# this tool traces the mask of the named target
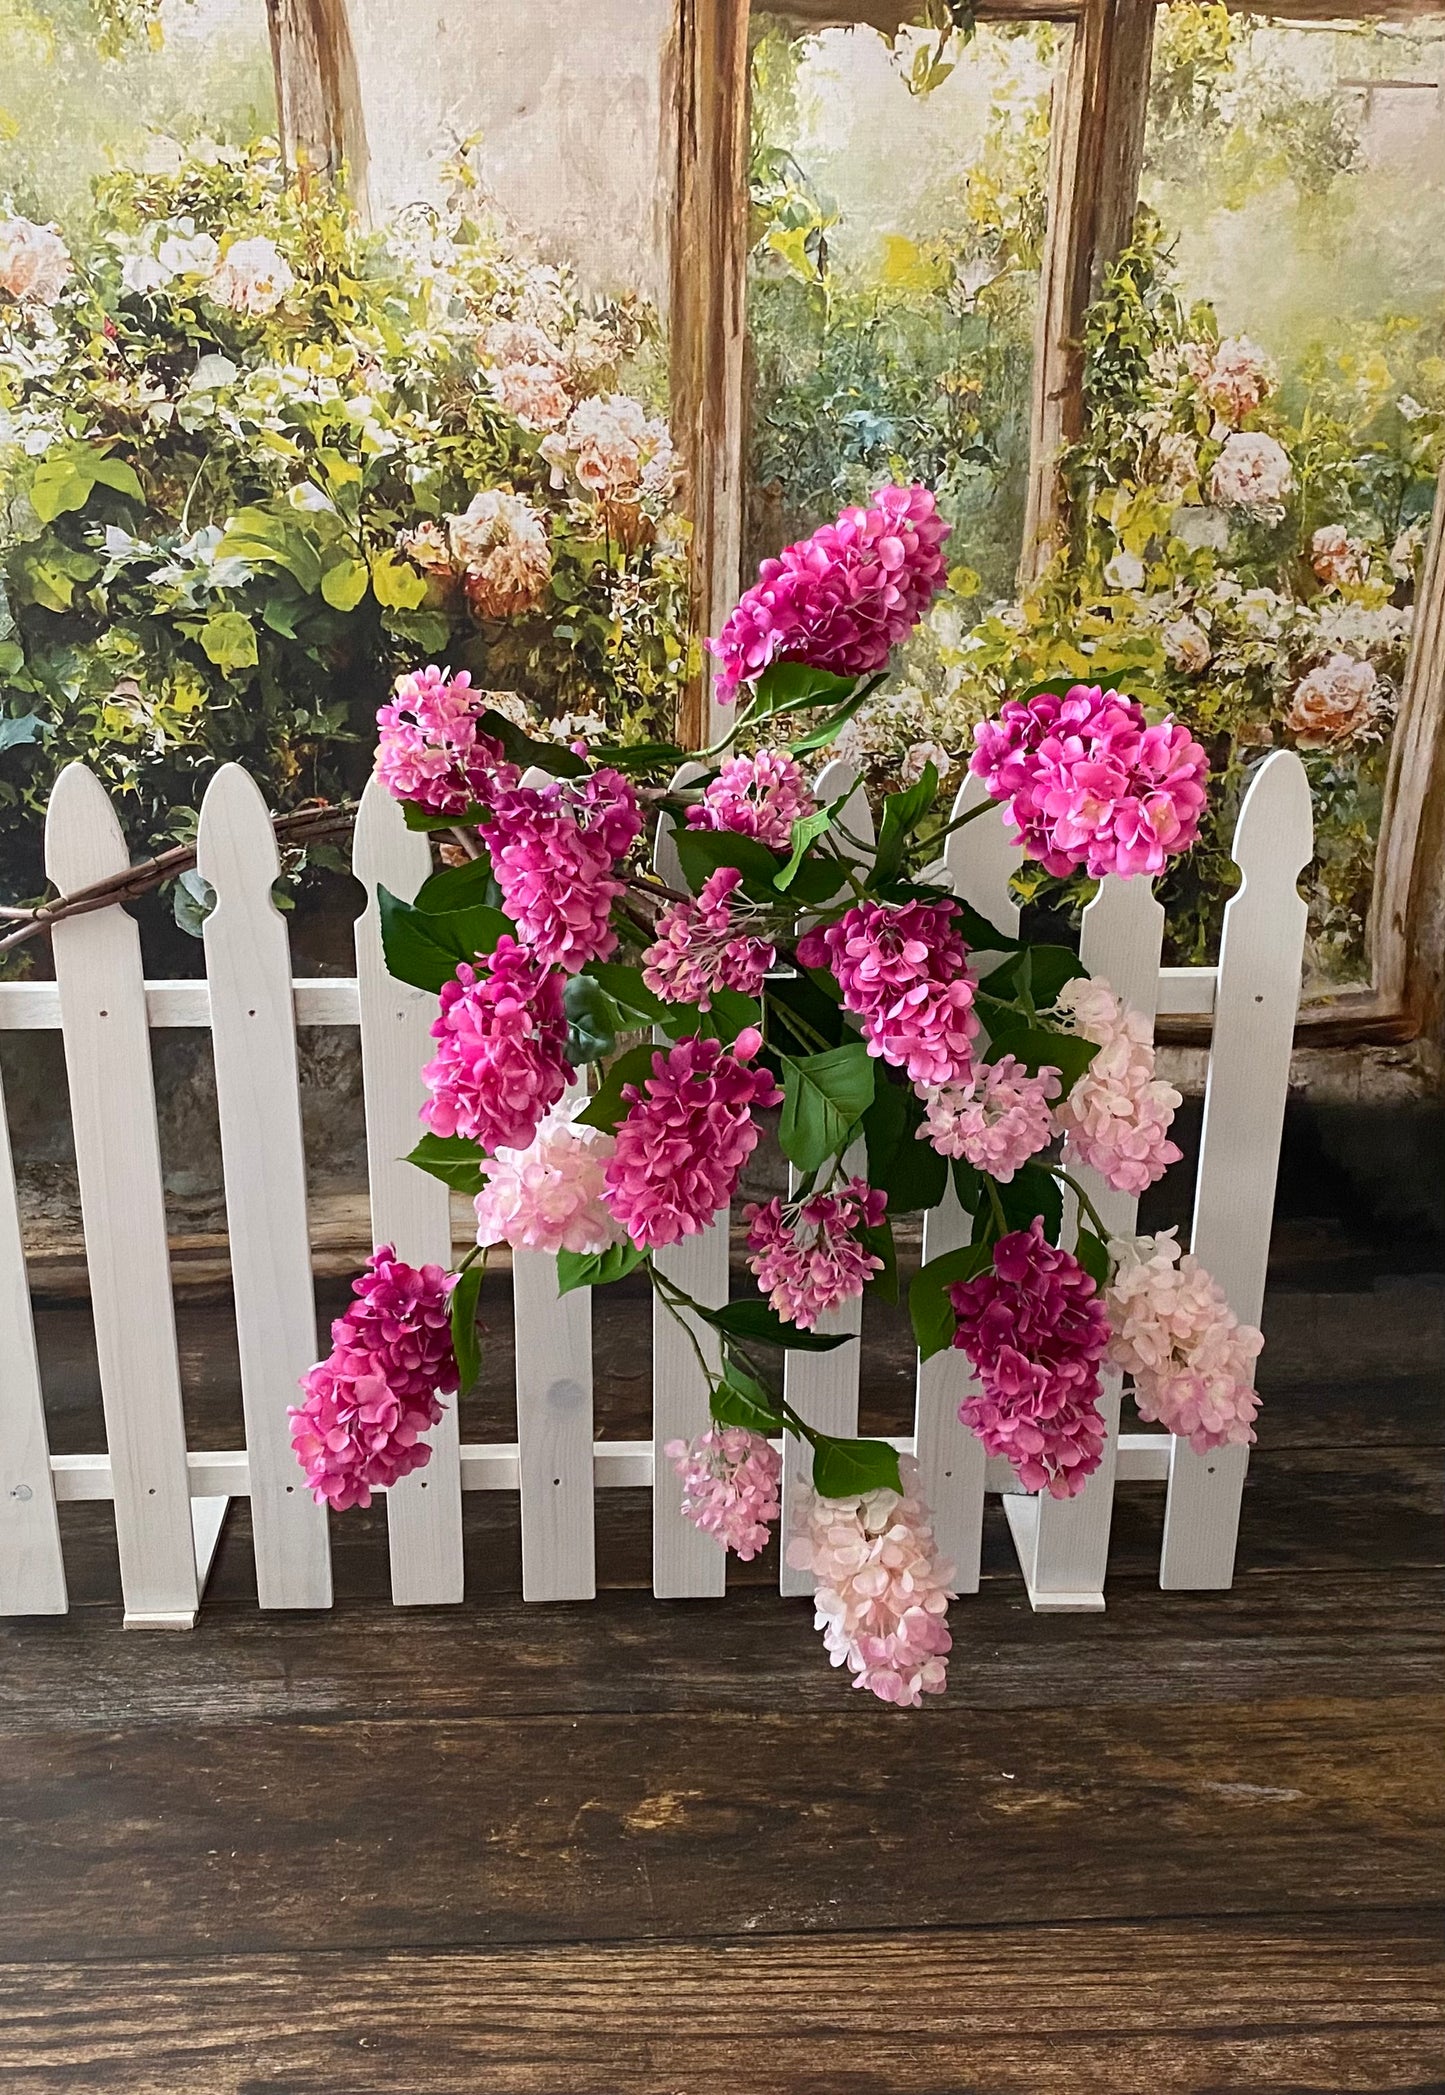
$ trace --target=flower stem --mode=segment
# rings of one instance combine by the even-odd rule
[[[1097,1236],[1106,1246],[1112,1233],[1102,1219],[1096,1207],[1080,1183],[1061,1166],[1046,1162],[1043,1167],[1072,1191],[1088,1218]]]

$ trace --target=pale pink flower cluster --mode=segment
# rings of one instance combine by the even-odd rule
[[[1056,1125],[1066,1138],[1066,1157],[1093,1168],[1117,1191],[1137,1195],[1156,1181],[1183,1153],[1166,1137],[1182,1095],[1155,1074],[1155,1056],[1149,1024],[1140,1014],[1126,1008],[1103,978],[1078,977],[1066,984],[1056,1000],[1058,1010],[1075,1033],[1098,1044],[1098,1053],[1055,1112]]]
[[[1312,569],[1319,580],[1326,585],[1340,586],[1359,583],[1364,576],[1368,550],[1361,542],[1351,537],[1343,525],[1333,524],[1317,528],[1312,536],[1310,557]]]
[[[209,296],[217,304],[250,317],[266,317],[280,305],[297,280],[274,241],[262,235],[231,243],[205,285]]]
[[[1187,1439],[1198,1454],[1227,1445],[1247,1445],[1255,1440],[1253,1425],[1259,1406],[1252,1367],[1264,1344],[1260,1331],[1237,1320],[1217,1283],[1190,1253],[1182,1256],[1173,1230],[1153,1238],[1141,1237],[1110,1244],[1117,1266],[1106,1300],[1113,1331],[1109,1357],[1133,1378],[1139,1416]]]
[[[749,935],[734,913],[734,898],[743,878],[737,868],[720,867],[705,881],[696,899],[669,905],[657,919],[655,941],[642,955],[644,981],[654,994],[671,1003],[696,1003],[702,1011],[710,1009],[715,992],[724,988],[755,998],[776,958],[776,947],[765,939]]]
[[[933,492],[917,484],[879,488],[868,507],[848,508],[832,523],[760,564],[758,582],[746,592],[708,647],[718,661],[717,696],[722,703],[735,699],[740,684],[753,683],[772,662],[786,658],[849,677],[883,668],[893,647],[914,628],[945,583],[945,563],[941,547],[951,528],[939,515]]]
[[[1246,337],[1226,338],[1216,344],[1192,343],[1183,345],[1182,356],[1188,373],[1207,405],[1221,422],[1236,428],[1259,408],[1274,389],[1277,379],[1276,369],[1264,353]]]
[[[891,905],[864,900],[827,927],[811,930],[798,942],[797,953],[804,966],[830,968],[839,982],[844,1008],[857,1017],[870,1054],[904,1070],[916,1088],[969,1084],[973,1073],[973,1041],[978,1031],[973,982],[967,971],[967,948],[953,921],[959,913],[952,902]]]
[[[1378,675],[1371,663],[1339,652],[1309,672],[1297,683],[1283,721],[1301,748],[1323,748],[1356,740],[1369,730],[1382,706]]]
[[[887,1194],[855,1176],[834,1192],[817,1193],[802,1202],[786,1203],[779,1197],[745,1207],[742,1218],[748,1225],[749,1267],[781,1320],[812,1329],[822,1315],[861,1295],[872,1273],[883,1270],[884,1261],[870,1251],[858,1232],[882,1225],[887,1207]]]
[[[1293,488],[1293,468],[1287,452],[1277,439],[1262,432],[1234,432],[1227,437],[1209,476],[1211,498],[1222,505],[1261,512],[1273,517],[1282,514],[1284,500]]]
[[[1187,616],[1182,616],[1164,625],[1161,634],[1166,656],[1172,665],[1187,674],[1197,674],[1208,666],[1212,653],[1209,636],[1197,621]]]
[[[525,498],[504,487],[476,492],[464,513],[447,518],[452,557],[461,571],[467,603],[475,619],[501,619],[534,609],[546,595],[552,573],[552,556],[544,515]]]
[[[477,722],[485,706],[485,695],[473,689],[468,671],[455,674],[433,665],[397,679],[394,701],[378,710],[377,776],[398,801],[411,802],[434,813],[461,813],[496,790],[514,785],[521,775],[517,767],[507,762],[501,742],[479,730]]]
[[[912,1456],[900,1457],[902,1494],[886,1487],[855,1498],[830,1499],[808,1494],[805,1529],[788,1543],[788,1565],[811,1574],[815,1583],[815,1626],[821,1630],[834,1667],[847,1665],[855,1686],[899,1707],[919,1707],[923,1695],[943,1692],[952,1640],[945,1617],[954,1592],[954,1566],[939,1556],[929,1512],[921,1497],[918,1467]]]
[[[550,466],[553,488],[566,488],[570,482],[581,495],[600,503],[607,528],[629,546],[644,541],[650,528],[647,513],[665,504],[674,492],[677,465],[667,423],[660,417],[649,417],[640,402],[628,395],[615,394],[583,398],[571,411],[563,428],[543,438],[540,451]]]
[[[573,403],[566,381],[564,352],[541,328],[514,320],[497,321],[484,331],[479,347],[488,366],[492,391],[504,410],[530,431],[554,429],[565,420]]]
[[[770,1525],[780,1516],[781,1457],[765,1436],[737,1426],[714,1426],[690,1443],[676,1438],[663,1448],[683,1484],[681,1511],[700,1531],[711,1534],[746,1563],[767,1546]]]
[[[606,1168],[606,1200],[613,1215],[633,1242],[648,1248],[668,1245],[706,1228],[729,1203],[743,1167],[760,1136],[752,1111],[781,1103],[782,1092],[766,1069],[749,1067],[763,1042],[756,1028],[744,1028],[729,1050],[715,1039],[690,1037],[655,1055],[644,1088],[628,1083],[622,1093],[628,1112],[616,1131],[616,1149]]]
[[[995,1244],[993,1268],[948,1290],[958,1320],[953,1344],[964,1352],[979,1378],[980,1390],[960,1406],[960,1418],[979,1438],[988,1453],[1005,1456],[1026,1488],[1059,1497],[1075,1496],[1101,1459],[1105,1428],[1097,1407],[1101,1386],[1099,1365],[1108,1344],[1110,1326],[1094,1282],[1070,1253],[1049,1244],[1037,1217],[1028,1230],[1005,1235]]]
[[[65,243],[54,226],[42,226],[21,216],[0,220],[0,288],[12,298],[49,308],[55,306],[73,272],[73,263]]]
[[[518,786],[491,796],[484,832],[506,911],[536,958],[571,973],[611,953],[617,943],[610,916],[612,904],[626,889],[615,870],[641,832],[644,818],[634,788],[619,772],[603,767],[579,779],[556,779],[540,787]]]
[[[773,850],[789,850],[793,821],[815,813],[815,803],[797,763],[785,753],[765,750],[753,755],[731,756],[705,788],[701,801],[688,808],[688,827],[724,831],[755,838]]]
[[[476,968],[464,962],[441,990],[439,1015],[431,1029],[438,1051],[421,1075],[430,1095],[421,1116],[434,1133],[474,1140],[484,1153],[528,1147],[544,1115],[563,1095],[576,1074],[565,1058],[567,1027],[561,974],[542,965],[510,936],[503,935],[492,954],[479,958]]]
[[[1003,1055],[967,1087],[947,1087],[927,1093],[927,1116],[916,1132],[944,1157],[961,1157],[1002,1184],[1010,1182],[1018,1170],[1049,1143],[1055,1132],[1051,1104],[1060,1089],[1060,1071],[1049,1066],[1030,1076],[1025,1065],[1012,1055]]]
[[[515,1250],[534,1250],[554,1255],[563,1250],[584,1255],[600,1253],[619,1241],[621,1233],[604,1202],[604,1171],[615,1145],[608,1132],[576,1121],[584,1102],[579,1099],[550,1108],[526,1148],[499,1147],[487,1167],[487,1183],[475,1200],[478,1243],[484,1247],[504,1242]]]
[[[459,1379],[450,1335],[449,1298],[455,1278],[433,1264],[417,1269],[397,1260],[390,1245],[378,1248],[353,1286],[356,1301],[332,1325],[332,1352],[303,1377],[304,1402],[289,1412],[292,1446],[316,1500],[339,1509],[369,1505],[373,1488],[385,1488],[429,1461],[431,1449],[419,1436],[443,1415],[438,1393],[455,1393]]]
[[[1159,874],[1168,857],[1187,850],[1194,843],[1206,801],[1207,753],[1172,715],[1152,726],[1136,701],[1111,690],[1075,685],[1062,697],[1048,691],[1005,703],[997,717],[977,724],[971,765],[1015,827],[1015,841],[1057,877],[1083,867],[1091,876]]]

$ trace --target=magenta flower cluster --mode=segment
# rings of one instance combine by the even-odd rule
[[[917,1088],[969,1084],[973,1074],[973,1043],[978,1031],[973,982],[967,971],[967,948],[954,922],[959,913],[954,902],[889,904],[863,900],[832,924],[808,932],[797,944],[798,957],[806,967],[831,968],[840,986],[844,1008],[858,1018],[869,1053],[903,1069]]]
[[[394,702],[379,708],[376,773],[392,796],[438,814],[461,814],[496,791],[514,785],[521,774],[516,766],[506,761],[502,743],[480,731],[477,723],[485,705],[484,695],[472,689],[469,672],[461,671],[455,677],[434,665],[397,679]]]
[[[783,1093],[767,1069],[749,1066],[762,1043],[758,1030],[746,1027],[729,1050],[715,1039],[687,1038],[656,1055],[644,1087],[624,1085],[622,1097],[629,1110],[617,1129],[615,1151],[605,1167],[605,1196],[609,1210],[634,1243],[651,1249],[703,1231],[729,1203],[743,1166],[760,1137],[752,1109],[779,1104]]]
[[[845,676],[858,676],[883,668],[893,647],[916,625],[946,581],[942,545],[951,527],[938,515],[935,497],[926,487],[881,487],[868,506],[845,509],[836,521],[761,563],[756,584],[746,591],[709,648],[720,665],[715,684],[720,702],[733,701],[741,684],[752,684],[775,660],[792,660]]]
[[[479,956],[476,968],[464,962],[441,990],[439,1014],[431,1029],[438,1051],[421,1074],[430,1095],[421,1115],[434,1134],[474,1140],[482,1151],[527,1149],[544,1115],[562,1096],[576,1073],[565,1058],[567,1027],[561,975],[536,961],[515,939],[503,934],[491,956]]]
[[[554,780],[541,787],[518,786],[491,796],[484,833],[506,910],[537,959],[571,973],[612,953],[618,940],[611,924],[611,908],[626,886],[614,871],[643,829],[643,814],[633,786],[615,770],[603,768],[580,780]]]
[[[821,1192],[799,1203],[785,1203],[778,1197],[744,1208],[743,1219],[748,1225],[749,1266],[780,1319],[810,1330],[824,1314],[861,1295],[872,1273],[882,1270],[885,1261],[870,1250],[858,1232],[881,1226],[887,1207],[887,1194],[854,1176],[835,1192]]]
[[[734,901],[743,876],[736,868],[721,867],[705,881],[696,899],[669,905],[657,918],[655,942],[642,955],[644,983],[654,994],[671,1003],[694,1003],[703,1011],[709,1010],[717,990],[731,990],[756,998],[777,954],[771,941],[748,934],[734,911]]]
[[[765,1436],[737,1426],[714,1426],[690,1443],[673,1439],[664,1449],[683,1485],[681,1511],[701,1532],[710,1533],[747,1563],[767,1545],[770,1525],[780,1517],[781,1457]]]
[[[995,1246],[993,1268],[948,1290],[958,1321],[953,1343],[964,1351],[980,1382],[980,1391],[960,1406],[961,1421],[977,1434],[988,1453],[1005,1456],[1027,1489],[1072,1497],[1099,1463],[1105,1428],[1097,1407],[1101,1384],[1099,1364],[1109,1343],[1109,1322],[1094,1281],[1070,1253],[1049,1244],[1037,1217],[1028,1229],[1003,1236]]]
[[[1043,691],[1027,701],[1008,701],[995,719],[978,723],[971,769],[1003,805],[1020,844],[1052,874],[1062,876],[1082,867],[1089,875],[1158,875],[1169,857],[1188,849],[1195,840],[1206,800],[1207,754],[1172,716],[1152,726],[1138,703],[1113,691],[1076,684],[1065,696]]]
[[[797,763],[785,753],[765,749],[755,754],[729,757],[706,787],[701,800],[687,809],[688,827],[725,831],[757,839],[769,848],[780,851],[789,849],[793,822],[815,812],[815,803]]]
[[[449,1297],[454,1278],[433,1264],[418,1269],[398,1260],[389,1244],[376,1251],[352,1287],[356,1300],[332,1325],[332,1352],[303,1377],[304,1402],[289,1412],[292,1445],[315,1499],[339,1510],[369,1505],[373,1489],[387,1487],[428,1462],[431,1450],[420,1435],[443,1415],[438,1395],[456,1392],[458,1377],[450,1333]]]

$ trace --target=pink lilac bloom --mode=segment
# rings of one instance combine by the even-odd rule
[[[770,1524],[780,1517],[781,1457],[765,1436],[737,1426],[714,1426],[693,1441],[673,1440],[664,1449],[683,1485],[681,1511],[701,1532],[710,1533],[747,1563],[767,1545]]]
[[[1007,701],[997,718],[977,724],[971,769],[1003,805],[1017,842],[1050,873],[1060,877],[1082,867],[1092,876],[1158,874],[1169,858],[1193,846],[1206,800],[1207,754],[1172,716],[1152,726],[1138,703],[1116,692],[1076,684],[1064,697],[1042,691],[1027,701]]]
[[[485,694],[472,689],[468,671],[453,676],[433,665],[397,679],[394,701],[378,709],[377,775],[393,797],[439,814],[460,814],[498,789],[516,785],[519,769],[506,761],[502,743],[478,730],[477,722],[486,704]]]
[[[919,1707],[923,1695],[943,1692],[952,1640],[945,1620],[948,1602],[954,1597],[954,1566],[939,1556],[928,1509],[921,1498],[917,1461],[906,1455],[899,1458],[903,1493],[885,1487],[848,1500],[807,1495],[805,1526],[789,1543],[786,1560],[793,1568],[811,1573],[815,1582],[815,1627],[822,1631],[833,1666],[848,1666],[854,1686],[898,1707]]]
[[[1190,1253],[1182,1256],[1174,1231],[1114,1242],[1109,1247],[1117,1264],[1105,1301],[1113,1330],[1109,1357],[1133,1378],[1136,1406],[1142,1419],[1163,1424],[1171,1433],[1187,1438],[1196,1453],[1252,1442],[1260,1399],[1254,1386],[1254,1364],[1264,1344],[1260,1331],[1237,1320],[1218,1284]]]
[[[484,1246],[505,1242],[514,1250],[534,1250],[554,1255],[563,1250],[586,1255],[600,1253],[619,1241],[621,1234],[604,1203],[604,1169],[614,1147],[611,1135],[575,1119],[585,1103],[581,1098],[553,1107],[542,1120],[528,1147],[498,1149],[488,1167],[487,1183],[475,1200],[478,1243]]]
[[[441,990],[439,1015],[431,1029],[438,1053],[421,1073],[431,1096],[422,1109],[422,1117],[435,1134],[474,1140],[484,1153],[528,1147],[544,1114],[560,1099],[576,1074],[565,1058],[567,1027],[561,975],[543,966],[510,936],[504,935],[491,955],[479,957],[476,968],[464,962]]]
[[[994,1268],[949,1289],[958,1324],[953,1343],[964,1352],[980,1381],[980,1391],[960,1406],[960,1420],[978,1436],[987,1452],[1005,1456],[1026,1488],[1060,1498],[1075,1495],[1101,1460],[1105,1427],[1097,1408],[1101,1385],[1099,1365],[1109,1342],[1109,1323],[1093,1279],[1068,1252],[1049,1244],[1037,1217],[1028,1229],[1003,1236],[994,1247]]]
[[[702,800],[688,808],[687,821],[691,828],[725,831],[754,838],[774,850],[789,850],[793,820],[813,814],[817,808],[799,767],[786,753],[763,750],[754,756],[742,755],[729,758],[704,790]]]
[[[655,942],[642,955],[644,983],[654,994],[671,1003],[696,1003],[702,1011],[710,1010],[713,994],[721,988],[756,997],[777,956],[773,943],[748,934],[734,914],[734,897],[743,877],[736,868],[722,867],[708,877],[695,900],[672,904],[657,917]]]
[[[746,592],[708,648],[720,664],[716,685],[719,702],[732,702],[742,684],[752,684],[773,661],[789,659],[845,676],[859,676],[885,667],[892,648],[915,627],[946,582],[941,546],[951,527],[939,516],[932,492],[918,484],[879,488],[868,507],[846,508],[836,521],[761,563],[756,584]]]
[[[744,1164],[760,1137],[751,1110],[779,1104],[782,1093],[767,1069],[748,1067],[763,1042],[757,1028],[744,1028],[730,1049],[715,1039],[690,1037],[655,1055],[645,1086],[624,1085],[622,1096],[629,1110],[616,1131],[616,1149],[606,1168],[606,1200],[612,1214],[634,1243],[649,1249],[670,1244],[709,1227],[718,1212],[728,1206]]]
[[[927,1093],[927,1117],[916,1134],[945,1157],[962,1158],[1005,1185],[1023,1165],[1049,1143],[1055,1132],[1050,1102],[1058,1095],[1061,1078],[1058,1069],[1046,1066],[1031,1076],[1022,1062],[1006,1054],[966,1087],[948,1086]]]
[[[456,1391],[459,1378],[450,1334],[449,1297],[455,1278],[434,1264],[416,1269],[396,1259],[390,1245],[379,1248],[352,1287],[357,1300],[332,1324],[332,1352],[303,1377],[304,1402],[289,1412],[292,1444],[314,1498],[339,1510],[369,1505],[372,1489],[388,1487],[429,1461],[431,1449],[420,1435],[443,1416],[439,1395]]]
[[[484,832],[506,909],[523,940],[538,958],[574,974],[591,960],[607,958],[618,942],[611,924],[611,905],[626,889],[614,869],[643,829],[643,814],[632,785],[615,770],[601,769],[580,780],[554,780],[541,787],[519,786],[491,798]]]
[[[973,1041],[980,1027],[973,1008],[974,984],[967,971],[967,948],[953,921],[959,913],[954,902],[890,904],[862,901],[834,923],[806,933],[797,946],[798,959],[807,967],[830,968],[839,982],[844,1008],[857,1018],[870,1054],[904,1070],[915,1088],[970,1084],[973,1074]]]
[[[1102,978],[1079,977],[1064,986],[1056,1006],[1077,1034],[1098,1044],[1098,1053],[1055,1112],[1055,1124],[1066,1137],[1066,1161],[1079,1161],[1093,1169],[1115,1190],[1138,1196],[1183,1155],[1167,1134],[1182,1094],[1155,1075],[1155,1056],[1147,1020],[1125,1007]]]
[[[784,1203],[779,1197],[745,1207],[742,1216],[748,1227],[749,1266],[779,1317],[806,1329],[814,1326],[822,1315],[861,1295],[872,1273],[883,1270],[884,1260],[870,1251],[857,1232],[882,1225],[887,1207],[887,1195],[856,1176],[834,1193],[825,1191],[799,1203]]]

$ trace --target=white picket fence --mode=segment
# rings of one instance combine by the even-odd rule
[[[0,1100],[0,1615],[64,1613],[68,1604],[57,1504],[89,1498],[113,1503],[127,1625],[190,1627],[230,1499],[250,1497],[260,1606],[322,1609],[332,1602],[327,1516],[307,1495],[289,1446],[286,1409],[319,1348],[313,1300],[297,1065],[297,1026],[358,1026],[363,1064],[373,1236],[413,1262],[452,1260],[447,1189],[400,1161],[415,1139],[434,998],[391,981],[382,962],[374,900],[377,882],[410,899],[430,870],[430,847],[374,783],[363,797],[352,863],[371,900],[356,929],[356,979],[292,980],[286,924],[270,900],[278,856],[266,806],[248,773],[232,764],[215,774],[200,813],[199,866],[218,898],[205,926],[206,980],[144,982],[135,922],[117,906],[60,922],[53,932],[56,981],[0,984],[0,1029],[63,1031],[108,1449],[79,1457],[50,1455],[8,1133]],[[671,1599],[722,1595],[725,1555],[679,1516],[679,1486],[661,1447],[706,1425],[706,1385],[686,1336],[665,1313],[654,1324],[652,1441],[594,1440],[590,1295],[556,1296],[553,1260],[524,1252],[514,1257],[517,1443],[462,1446],[451,1405],[429,1466],[387,1494],[392,1597],[397,1604],[456,1603],[463,1598],[462,1493],[478,1489],[520,1492],[523,1593],[528,1600],[583,1600],[595,1595],[594,1498],[598,1488],[652,1488],[655,1593]],[[1214,1014],[1192,1244],[1247,1321],[1260,1318],[1304,926],[1295,879],[1312,852],[1309,789],[1297,758],[1280,752],[1260,767],[1240,816],[1234,852],[1244,883],[1229,905],[1218,969],[1160,970],[1163,913],[1145,882],[1106,881],[1085,915],[1083,957],[1141,1012]],[[1029,1598],[1039,1610],[1101,1609],[1115,1481],[1149,1479],[1167,1490],[1160,1582],[1167,1588],[1229,1586],[1246,1458],[1243,1449],[1200,1457],[1164,1433],[1118,1435],[1118,1380],[1107,1389],[1109,1441],[1102,1466],[1073,1501],[1027,1497],[957,1422],[970,1371],[952,1350],[919,1366],[914,1451],[962,1592],[977,1590],[984,1494],[1002,1491]],[[148,1033],[173,1026],[210,1028],[213,1043],[247,1446],[243,1450],[187,1451]],[[128,864],[122,832],[100,783],[78,764],[58,780],[46,828],[47,869],[61,891],[101,879]],[[948,839],[952,888],[1004,927],[1017,920],[1007,883],[1015,858],[1001,822],[984,817]],[[787,1396],[806,1417],[836,1434],[857,1429],[858,1344],[824,1354],[787,1355]],[[701,1303],[721,1305],[729,1291],[727,1216],[660,1257],[660,1264]],[[951,1196],[924,1223],[927,1256],[966,1241],[970,1222]],[[1113,1227],[1131,1228],[1135,1204],[1095,1183],[1089,1190]],[[787,1449],[785,1500],[803,1479],[800,1449]],[[818,784],[835,796],[852,776],[834,763]],[[846,819],[861,834],[869,816],[858,792]],[[834,1327],[857,1333],[857,1304]],[[783,1592],[805,1584],[784,1569]]]

